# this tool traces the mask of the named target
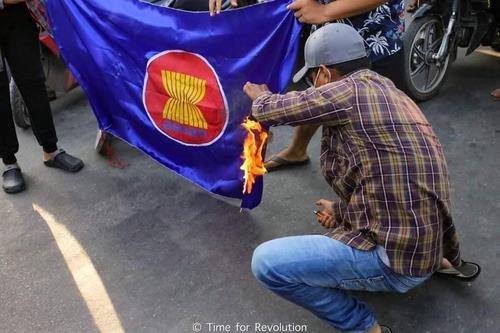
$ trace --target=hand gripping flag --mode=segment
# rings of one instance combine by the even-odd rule
[[[250,112],[251,102],[241,90],[245,82],[266,83],[272,91],[282,91],[289,81],[297,54],[300,26],[286,6],[287,2],[281,0],[230,11],[211,18],[206,12],[189,12],[166,8],[134,0],[47,0],[50,23],[65,62],[76,77],[87,96],[101,128],[138,148],[165,166],[212,193],[228,197],[242,199],[242,208],[253,208],[259,204],[262,196],[262,176],[258,179],[251,194],[243,194],[243,173],[240,169],[245,131],[240,125]]]

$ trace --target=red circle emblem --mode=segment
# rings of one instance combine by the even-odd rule
[[[181,51],[165,51],[151,58],[148,63],[144,86],[143,97],[144,106],[152,122],[158,130],[173,140],[186,145],[208,145],[214,143],[222,134],[228,121],[227,105],[223,91],[215,72],[207,60],[200,55]]]

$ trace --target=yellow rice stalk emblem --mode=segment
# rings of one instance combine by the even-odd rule
[[[163,113],[163,118],[173,121],[180,124],[203,129],[208,129],[208,124],[197,104],[204,98],[206,91],[206,81],[196,77],[180,73],[162,70],[161,75],[164,88],[170,97],[166,103]]]

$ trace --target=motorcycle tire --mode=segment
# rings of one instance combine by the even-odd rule
[[[404,77],[408,95],[415,101],[426,101],[436,96],[445,82],[452,60],[452,49],[450,50],[432,86],[427,89],[427,81],[429,78],[429,74],[432,67],[432,63],[421,58],[417,59],[419,56],[414,52],[420,42],[428,43],[427,38],[422,38],[420,34],[425,33],[425,28],[430,25],[434,25],[439,31],[440,36],[444,36],[445,28],[440,17],[433,15],[429,15],[418,18],[411,22],[404,36],[405,61],[404,62]],[[428,69],[427,77],[424,84],[424,88],[418,87],[412,75],[412,69],[419,61],[422,61],[417,67],[421,65]],[[431,47],[436,53],[439,48],[440,42],[436,42]],[[436,66],[436,70],[441,67]],[[454,48],[453,45],[449,47]]]
[[[11,78],[9,87],[10,89],[10,99],[12,111],[15,123],[19,127],[23,129],[27,129],[31,126],[31,122],[29,114],[26,106],[18,88],[13,79]]]

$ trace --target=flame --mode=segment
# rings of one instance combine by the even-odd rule
[[[243,193],[251,193],[254,184],[257,176],[262,176],[267,172],[264,166],[262,152],[268,137],[267,133],[258,122],[246,118],[241,125],[247,131],[247,135],[244,141],[243,150],[241,157],[244,162],[241,166],[240,169],[244,171],[244,184]]]

